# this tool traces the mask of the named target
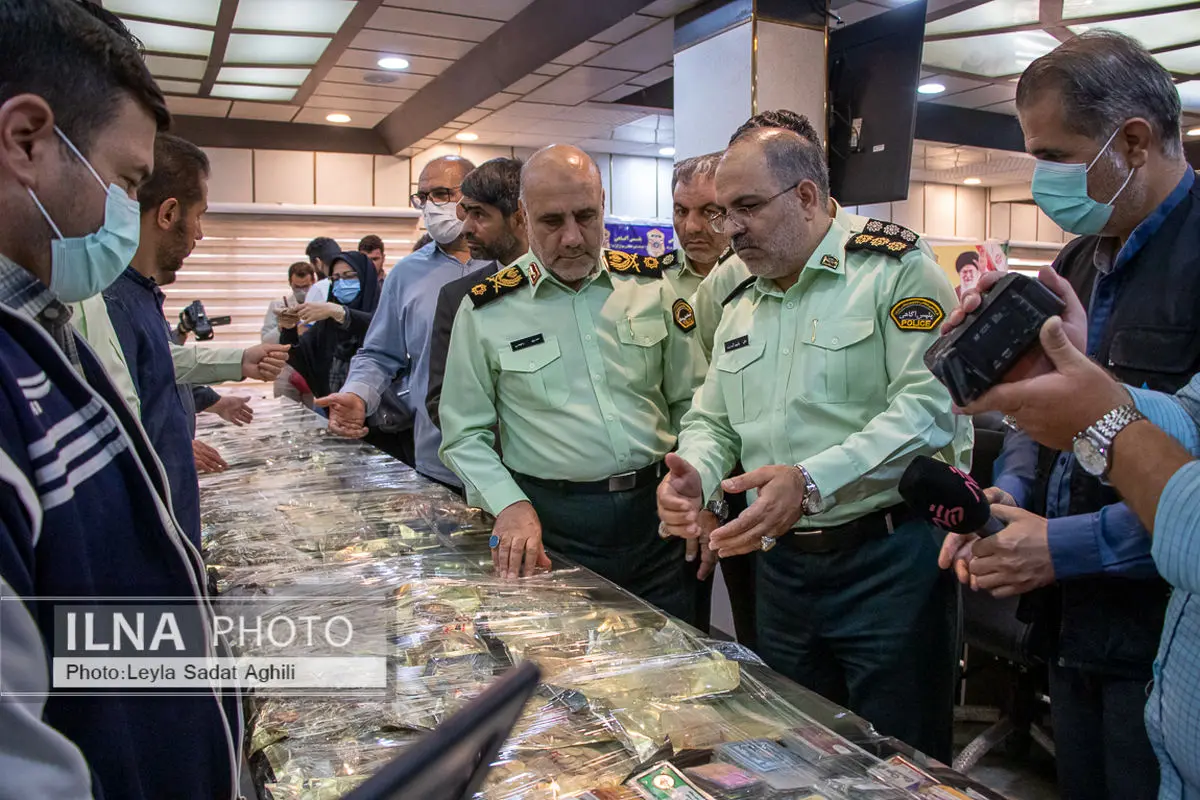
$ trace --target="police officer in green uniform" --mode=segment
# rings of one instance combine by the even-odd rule
[[[896,736],[942,760],[949,760],[953,702],[953,588],[938,577],[936,531],[901,505],[897,487],[901,473],[916,454],[938,455],[956,466],[967,468],[972,437],[969,422],[953,415],[950,396],[923,366],[922,358],[955,295],[942,270],[919,249],[917,235],[892,223],[831,217],[824,151],[791,131],[768,129],[746,134],[727,151],[717,172],[718,199],[725,212],[714,216],[714,224],[733,236],[733,245],[753,276],[729,299],[716,332],[712,365],[683,424],[677,453],[667,457],[670,472],[658,491],[664,533],[696,537],[701,503],[715,493],[739,457],[747,473],[724,481],[724,491],[754,490],[749,509],[711,534],[711,545],[722,557],[758,549],[758,651],[770,666],[867,718],[884,734]]]
[[[654,489],[665,472],[663,457],[675,447],[679,423],[704,375],[705,363],[693,334],[695,323],[690,305],[664,279],[660,260],[602,250],[604,195],[598,170],[588,155],[574,147],[550,146],[533,155],[522,171],[521,197],[532,251],[470,290],[454,321],[441,404],[443,442],[440,457],[464,482],[469,499],[497,516],[492,542],[494,562],[501,575],[515,577],[549,565],[546,548],[590,568],[687,622],[694,618],[695,597],[683,540],[659,536]],[[494,449],[493,426],[498,422],[503,461]]]
[[[728,236],[715,232],[707,220],[710,216],[720,210],[716,203],[715,172],[722,153],[712,153],[686,159],[675,164],[672,177],[673,223],[677,246],[664,274],[681,297],[690,298],[715,267],[732,255]]]

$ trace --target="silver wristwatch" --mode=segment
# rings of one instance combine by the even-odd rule
[[[1114,408],[1102,418],[1075,437],[1073,443],[1073,451],[1076,459],[1085,472],[1105,481],[1112,465],[1112,445],[1117,435],[1128,425],[1146,418],[1131,403]]]
[[[809,516],[821,513],[823,506],[819,490],[808,471],[800,464],[795,464],[793,467],[799,471],[804,481],[804,491],[801,508],[805,516]]]

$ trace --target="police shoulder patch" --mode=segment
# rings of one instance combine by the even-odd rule
[[[651,256],[646,256],[615,250],[604,250],[604,259],[609,269],[620,274],[658,278],[662,277],[662,265],[659,258]]]
[[[483,282],[473,286],[469,292],[474,308],[478,309],[506,294],[527,283],[529,278],[516,266],[511,266],[485,278]]]
[[[896,224],[870,218],[864,227],[863,231],[853,236],[845,246],[846,251],[868,250],[894,256],[898,258],[917,248],[919,237],[915,232]]]
[[[693,308],[688,301],[681,298],[675,301],[672,306],[672,315],[675,323],[683,332],[689,332],[695,328],[696,322]]]
[[[921,297],[911,297],[901,299],[892,306],[888,315],[900,331],[928,332],[935,329],[945,318],[944,312],[939,303],[932,299]]]

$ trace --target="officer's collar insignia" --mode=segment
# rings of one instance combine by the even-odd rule
[[[539,266],[536,262],[532,262],[529,267],[528,273],[531,286],[536,286],[541,277],[541,271]]]
[[[659,278],[662,278],[662,266],[658,258],[614,250],[604,250],[604,261],[610,270],[622,274],[628,274]]]
[[[892,306],[889,312],[889,316],[896,326],[902,331],[928,332],[935,330],[945,317],[944,311],[938,302],[929,298],[919,297],[909,297],[900,300]]]
[[[862,232],[852,237],[846,246],[846,251],[869,250],[897,257],[901,257],[917,247],[918,235],[912,231],[894,223],[871,219],[866,224]]]
[[[676,300],[672,307],[672,313],[675,324],[684,332],[688,332],[695,328],[696,322],[693,308],[688,301],[681,298]]]
[[[827,254],[822,256],[820,262],[821,266],[831,269],[837,269],[840,263],[839,259],[831,255]]]
[[[484,278],[483,282],[477,284],[470,289],[470,295],[475,308],[479,308],[512,291],[529,281],[525,274],[516,266],[511,266]]]

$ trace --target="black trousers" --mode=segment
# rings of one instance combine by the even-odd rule
[[[686,543],[680,538],[662,539],[658,534],[656,484],[625,492],[588,494],[538,486],[518,477],[517,482],[539,515],[545,549],[564,555],[690,625],[696,623],[696,562],[685,562]]]
[[[1159,787],[1159,765],[1148,738],[1144,718],[1148,687],[1145,681],[1120,678],[1052,664],[1050,668],[1050,689],[1059,789],[1063,800],[1156,800]]]

